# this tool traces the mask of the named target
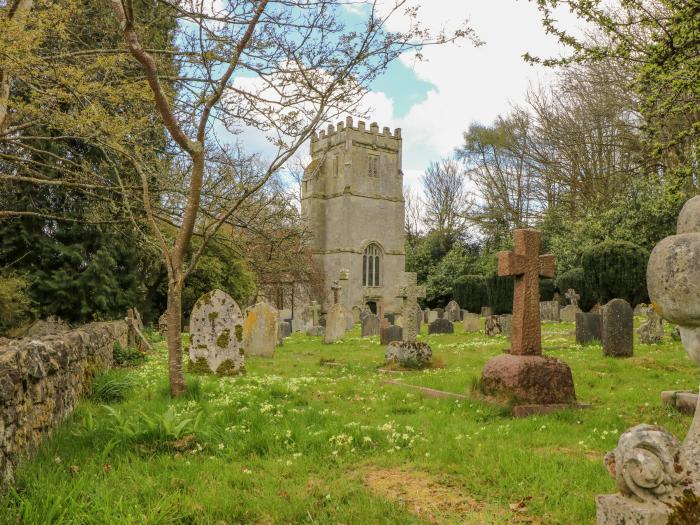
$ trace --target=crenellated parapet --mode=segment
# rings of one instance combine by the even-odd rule
[[[401,129],[396,127],[392,133],[389,127],[385,126],[380,130],[378,123],[373,122],[367,127],[366,121],[360,120],[355,125],[352,117],[346,117],[345,122],[341,121],[334,125],[329,123],[326,128],[313,133],[311,139],[311,151],[312,155],[320,151],[341,143],[345,142],[349,139],[356,140],[361,143],[376,144],[389,149],[399,150],[401,146]]]

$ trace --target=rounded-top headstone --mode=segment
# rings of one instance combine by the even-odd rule
[[[616,357],[625,357],[633,355],[633,344],[634,322],[633,311],[630,305],[624,299],[616,298],[607,303],[603,313],[603,351],[605,355]]]
[[[247,315],[243,325],[243,345],[246,351],[249,356],[255,356],[272,357],[279,338],[279,312],[274,308],[265,302],[261,302],[247,309]],[[289,330],[291,333],[291,324],[289,324]]]
[[[696,233],[700,232],[700,196],[696,196],[686,202],[679,215],[677,223],[677,234]]]
[[[189,329],[190,333],[190,343],[189,354],[191,365],[197,369],[207,367],[209,371],[222,375],[234,375],[240,373],[244,370],[244,352],[242,342],[242,317],[240,308],[233,298],[223,291],[216,289],[201,296],[194,305],[190,317]]]

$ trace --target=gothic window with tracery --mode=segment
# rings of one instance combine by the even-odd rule
[[[382,255],[380,247],[375,243],[370,243],[365,249],[363,253],[363,286],[375,287],[380,286],[381,280],[381,261]]]

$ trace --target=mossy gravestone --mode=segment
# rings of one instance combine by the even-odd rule
[[[278,319],[279,314],[276,309],[264,302],[260,302],[253,306],[248,308],[246,312],[247,316],[243,324],[243,345],[246,350],[248,356],[256,356],[271,357],[274,355],[275,347],[278,341],[279,320]],[[291,332],[291,325],[284,323],[288,326],[287,335]]]
[[[615,357],[628,357],[633,355],[633,311],[630,305],[623,299],[616,298],[607,303],[602,315],[603,327],[602,339],[604,355]]]
[[[207,373],[213,372],[219,375],[236,375],[244,371],[244,352],[242,343],[243,333],[241,310],[235,301],[226,293],[220,290],[213,290],[199,298],[191,312],[189,328],[190,334],[189,361],[189,369],[194,372]]]

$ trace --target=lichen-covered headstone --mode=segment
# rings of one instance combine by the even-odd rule
[[[165,337],[165,336],[167,332],[167,325],[168,315],[166,310],[159,318],[158,323],[158,329],[161,336]]]
[[[498,316],[492,315],[485,319],[484,327],[484,331],[486,336],[494,336],[502,333],[501,327],[500,325]]]
[[[568,323],[575,323],[576,319],[576,314],[581,312],[580,308],[575,305],[571,304],[566,306],[560,310],[560,321]]]
[[[498,315],[498,323],[501,329],[501,333],[507,337],[510,341],[512,334],[512,321],[513,315],[509,314]]]
[[[279,320],[279,313],[275,308],[264,302],[260,302],[246,310],[246,318],[243,324],[243,346],[246,350],[247,356],[255,356],[272,357],[278,340]]]
[[[192,309],[189,326],[190,336],[189,358],[191,371],[213,372],[219,375],[235,375],[244,372],[243,324],[241,311],[237,303],[226,293],[218,289],[207,293],[200,297]]]
[[[430,366],[432,359],[432,351],[430,346],[426,342],[406,341],[394,341],[389,343],[385,356],[385,360],[387,364],[397,364],[406,368],[414,368],[418,369]]]
[[[607,303],[603,311],[602,319],[603,323],[603,329],[602,338],[604,355],[616,357],[628,357],[633,355],[633,334],[634,326],[633,311],[629,304],[624,299],[616,298]]]
[[[339,304],[334,304],[329,310],[326,316],[326,320],[324,338],[324,343],[335,343],[343,338],[347,327],[347,318],[345,309]]]
[[[373,314],[367,314],[362,321],[361,336],[366,337],[372,336],[379,335],[380,331],[380,324],[379,317]]]
[[[480,331],[480,319],[478,314],[472,313],[465,313],[463,319],[463,327],[465,332],[476,332]]]
[[[642,344],[658,344],[662,342],[664,333],[663,328],[663,319],[651,308],[646,308],[646,314],[647,320],[638,329],[639,342]]]
[[[540,313],[540,317],[542,321],[550,321],[559,322],[561,318],[560,317],[560,305],[558,301],[542,301],[539,303]]]
[[[449,321],[454,322],[460,321],[461,313],[459,304],[455,300],[451,300],[447,305],[445,309],[445,316]]]
[[[454,333],[454,328],[453,323],[443,318],[439,318],[429,324],[428,331],[429,334],[448,333]]]

